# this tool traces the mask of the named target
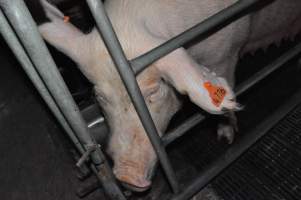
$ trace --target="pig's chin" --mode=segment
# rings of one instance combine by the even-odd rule
[[[148,190],[149,189],[150,189],[151,184],[150,182],[149,186],[141,187],[139,187],[123,182],[121,183],[123,187],[134,192],[140,192],[138,193],[143,192],[144,192]]]
[[[113,170],[116,177],[121,183],[125,188],[135,192],[143,192],[147,190],[151,187],[151,180],[146,176],[145,175],[141,169],[142,168],[138,168],[126,167],[122,166],[121,168],[118,167],[114,167],[114,170]]]

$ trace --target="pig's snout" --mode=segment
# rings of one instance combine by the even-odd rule
[[[115,166],[113,171],[115,175],[115,176],[121,183],[124,187],[132,191],[137,192],[143,192],[147,190],[151,187],[151,182],[147,177],[144,172],[145,171],[140,164],[131,163],[131,166],[126,165],[118,166],[119,165]]]
[[[139,182],[145,186],[139,185],[141,186],[135,186],[131,184],[129,184],[125,182],[121,182],[121,183],[126,189],[136,192],[142,192],[146,191],[150,188],[151,184],[151,182],[146,180],[143,180],[146,182],[143,182],[145,183]]]

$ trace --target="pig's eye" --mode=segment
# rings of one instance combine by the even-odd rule
[[[103,96],[99,95],[97,97],[98,100],[104,103],[106,102],[106,100]]]
[[[108,104],[109,103],[107,99],[101,92],[97,91],[95,91],[96,93],[96,97],[99,102],[103,104]]]
[[[164,97],[165,93],[163,89],[161,84],[159,84],[154,87],[149,89],[146,94],[145,96],[146,100],[150,103],[152,103],[156,101],[162,99],[160,98]]]

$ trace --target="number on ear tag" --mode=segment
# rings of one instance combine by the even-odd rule
[[[226,96],[226,92],[227,93],[225,89],[221,87],[214,85],[210,82],[206,82],[205,81],[204,86],[207,90],[208,91],[213,104],[217,107],[219,107],[223,101],[225,96]]]

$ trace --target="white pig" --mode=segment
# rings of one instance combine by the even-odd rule
[[[180,48],[151,65],[137,77],[139,85],[160,135],[164,133],[170,119],[180,108],[181,104],[175,92],[188,95],[193,102],[210,113],[221,114],[224,109],[233,110],[238,108],[232,89],[234,85],[234,73],[236,64],[242,52],[252,51],[278,41],[284,38],[293,37],[301,30],[301,0],[278,0],[270,5],[235,22],[203,41],[190,45],[188,49]],[[43,1],[44,8],[51,22],[40,25],[39,29],[43,37],[51,44],[74,60],[85,75],[94,85],[99,103],[103,110],[110,127],[111,135],[108,145],[108,151],[114,162],[114,173],[117,179],[130,186],[134,190],[141,191],[149,188],[157,160],[155,153],[137,115],[119,76],[96,28],[88,34],[84,34],[64,19],[64,14],[47,2]],[[230,5],[236,2],[236,0],[106,0],[105,7],[128,59],[132,59],[148,51]],[[227,126],[220,126],[219,134],[227,137],[232,140],[233,132],[232,127]],[[216,102],[211,92],[221,88],[224,96]]]

